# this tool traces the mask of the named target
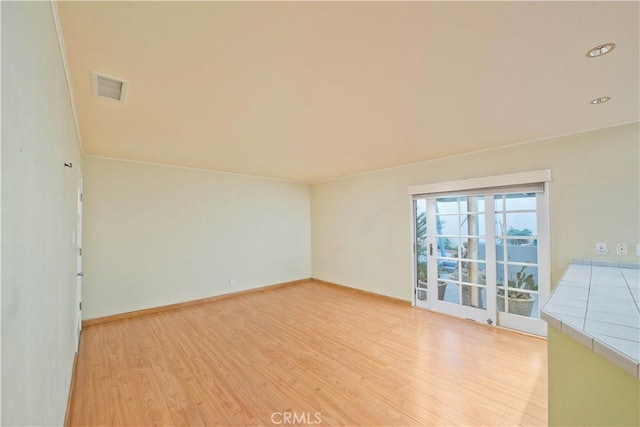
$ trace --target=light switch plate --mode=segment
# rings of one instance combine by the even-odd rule
[[[627,250],[627,244],[625,243],[618,243],[616,246],[616,254],[619,255],[627,255],[628,251]]]

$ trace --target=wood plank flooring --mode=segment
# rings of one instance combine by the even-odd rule
[[[83,331],[72,399],[67,420],[70,425],[278,425],[305,424],[370,426],[385,425],[547,425],[547,369],[546,340],[439,315],[381,298],[311,281],[304,283],[145,316],[90,326]]]

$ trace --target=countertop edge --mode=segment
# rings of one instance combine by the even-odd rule
[[[546,305],[552,300],[555,290],[559,288],[562,281],[561,279],[540,312],[541,319],[546,321],[548,325],[557,329],[569,336],[588,348],[635,377],[640,379],[640,362],[621,352],[601,341],[597,337],[592,335],[560,318],[558,315],[546,310]],[[573,260],[565,272],[569,270],[571,264],[586,265],[601,267],[629,268],[640,269],[640,264],[628,263],[620,263],[612,261],[603,261]]]

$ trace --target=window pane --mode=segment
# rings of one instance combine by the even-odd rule
[[[460,239],[462,246],[462,258],[466,259],[479,260],[486,260],[486,240],[481,238],[465,238]]]
[[[530,291],[538,291],[538,267],[514,265],[506,263],[507,268],[508,286],[511,288],[518,288]],[[498,287],[504,286],[505,280],[505,264],[502,262],[496,262],[496,283]]]
[[[418,261],[417,264],[417,279],[419,283],[424,282],[426,283],[427,279],[427,263],[425,258],[425,261]]]
[[[495,216],[494,224],[495,228],[495,232],[496,236],[505,236],[507,231],[505,225],[505,221],[504,214],[502,213],[496,213]]]
[[[439,275],[439,277],[445,277],[445,272],[446,274],[454,272],[458,267],[458,261],[450,260],[443,260],[439,259],[437,260]],[[441,276],[440,272],[443,272]]]
[[[477,308],[486,309],[486,289],[467,285],[462,285],[462,304],[468,306]]]
[[[508,309],[508,313],[515,314],[527,317],[538,318],[538,294],[525,294],[509,291]]]
[[[442,272],[442,277],[448,280],[455,281],[461,281],[461,275],[460,270],[457,266],[456,269],[452,272]]]
[[[416,213],[416,236],[422,238],[426,237],[427,226],[426,207],[426,200],[422,199],[415,201]]]
[[[436,227],[438,235],[459,235],[459,223],[458,225],[459,217],[457,214],[452,215],[438,215],[436,218]]]
[[[420,286],[423,281],[426,287],[427,273],[427,230],[426,199],[419,199],[415,201],[416,217],[416,222],[415,226],[416,234],[416,252],[417,274],[418,286]]]
[[[528,240],[526,245],[524,244],[513,244],[518,243],[518,239],[514,240],[508,239],[507,251],[508,257],[508,261],[514,262],[529,263],[537,264],[538,258],[538,247],[533,244],[535,240]]]
[[[537,236],[530,236],[532,237],[525,236],[521,236],[515,237],[511,236],[507,238],[507,244],[511,246],[537,246]]]
[[[496,283],[498,287],[503,286],[504,286],[505,280],[504,281],[505,273],[505,264],[501,262],[497,262],[496,265]]]
[[[508,265],[508,284],[509,288],[515,288],[524,289],[530,291],[538,291],[538,271],[537,267]]]
[[[484,196],[470,196],[466,197],[460,197],[460,213],[475,212],[484,212],[485,210],[484,200]]]
[[[439,264],[438,273],[438,278],[442,279],[451,280],[458,280],[458,273],[457,275],[459,261],[438,260],[438,266]]]
[[[498,195],[494,196],[494,198],[495,203],[494,208],[496,212],[499,212],[504,210],[504,196],[500,195]]]
[[[455,197],[449,197],[445,198],[436,198],[436,213],[458,213],[458,199]]]
[[[486,263],[462,262],[462,266],[461,281],[464,282],[477,284],[482,285],[486,284]],[[456,278],[458,273],[456,272]]]
[[[506,227],[508,236],[537,236],[537,223],[535,211],[530,213],[506,213]]]
[[[485,225],[485,214],[466,214],[461,216],[461,223],[459,229],[460,235],[483,236],[486,234]]]
[[[438,299],[440,300],[444,300],[447,284],[445,281],[439,280],[437,281],[438,291]]]
[[[456,304],[459,304],[459,285],[455,283],[447,282],[446,281],[443,293],[439,287],[438,298],[439,300],[448,302]]]
[[[506,195],[506,210],[536,210],[536,193],[528,193],[526,194],[512,194]]]
[[[437,245],[438,255],[442,257],[459,258],[459,253],[458,249],[460,244],[460,239],[455,237],[443,237],[437,239]]]

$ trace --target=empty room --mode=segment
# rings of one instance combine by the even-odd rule
[[[358,2],[51,1],[1,3],[1,203],[0,207],[1,351],[1,426],[292,425],[407,426],[412,425],[499,426],[640,425],[640,2]]]

